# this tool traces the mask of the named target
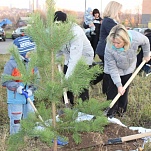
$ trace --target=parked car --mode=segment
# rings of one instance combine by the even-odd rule
[[[0,27],[0,40],[6,41],[6,35],[4,29]]]
[[[141,28],[133,28],[133,30],[140,32],[141,30]]]
[[[147,29],[151,29],[149,28],[133,28],[133,30],[137,31],[143,34],[145,33],[143,32]]]
[[[148,28],[141,28],[140,33],[144,34],[144,32],[146,29],[150,29]]]
[[[23,34],[25,34],[25,29],[28,27],[26,26],[22,27],[18,27],[15,31],[12,32],[12,38],[13,40],[17,38],[18,37],[19,37]]]

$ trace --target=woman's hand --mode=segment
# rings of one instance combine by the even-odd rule
[[[144,57],[143,60],[145,60],[147,63],[150,59],[150,56],[146,56],[148,57]]]
[[[125,92],[125,88],[121,86],[119,87],[118,88],[118,94],[119,92],[122,96]]]

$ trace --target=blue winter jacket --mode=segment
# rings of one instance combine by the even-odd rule
[[[22,87],[26,86],[20,81],[15,80],[3,81],[2,79],[2,86],[6,87],[7,89],[7,103],[14,104],[26,104],[26,100],[25,96],[18,93],[16,91],[19,86],[24,86]],[[13,75],[11,74],[15,71],[16,73],[17,69],[17,64],[14,58],[11,56],[10,60],[5,64],[4,71],[2,75],[2,78],[3,80],[3,76],[8,75]],[[38,74],[38,71],[36,67],[34,70],[34,74]],[[30,99],[33,100],[34,100],[34,96],[31,96]],[[28,85],[26,88],[27,91],[28,87]],[[25,63],[28,64],[28,62]]]

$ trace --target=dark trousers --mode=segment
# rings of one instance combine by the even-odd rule
[[[84,101],[89,99],[89,90],[88,89],[84,89],[83,91],[79,96],[79,98],[83,99],[81,100]],[[70,91],[68,91],[67,94],[69,100],[72,105],[74,104],[74,96],[72,92]],[[66,65],[64,65],[64,71],[63,69],[64,74],[65,74],[68,68],[68,66]]]
[[[97,55],[99,56],[99,57],[102,61],[104,64],[104,56]]]
[[[137,55],[137,59],[136,68],[142,63],[143,59],[143,51],[142,47],[139,46],[140,51]],[[151,59],[150,61],[145,64],[147,64],[151,65]],[[144,66],[145,66],[145,65],[144,64]],[[143,69],[143,68],[142,67],[142,69]]]
[[[94,56],[95,58],[95,53],[96,49],[99,39],[99,34],[100,33],[96,32],[96,35],[91,35],[91,37],[90,42],[92,47],[94,51]]]
[[[104,72],[102,73],[100,73],[93,82],[92,84],[94,85],[98,83],[103,80],[102,85],[102,93],[105,94],[107,90],[108,84],[108,80],[106,78],[108,77],[104,76]],[[104,64],[104,56],[102,56],[98,55],[101,60],[102,60],[103,64]],[[103,65],[103,66],[104,66],[105,65]]]
[[[129,85],[126,90],[125,91],[125,92],[118,100],[110,110],[109,109],[108,115],[111,115],[117,112],[121,112],[121,109],[123,113],[126,112],[127,109],[128,99]],[[107,100],[113,100],[118,93],[118,91],[117,87],[113,82],[110,75],[108,74],[104,74],[104,78],[106,79],[108,84],[106,92],[107,98]],[[121,80],[123,87],[125,84],[131,76],[133,74],[129,74],[127,75],[121,76]]]

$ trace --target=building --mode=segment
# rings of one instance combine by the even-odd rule
[[[142,7],[142,25],[145,27],[149,27],[149,26],[151,23],[151,0],[143,0]]]

